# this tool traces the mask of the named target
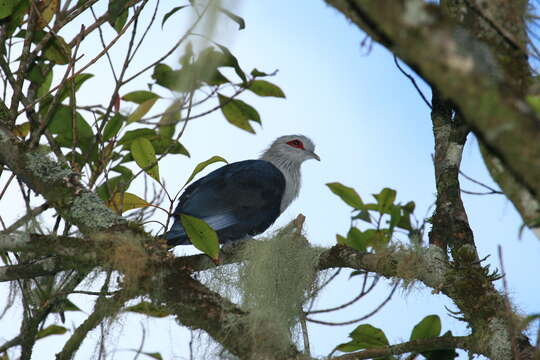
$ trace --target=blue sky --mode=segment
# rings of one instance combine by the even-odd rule
[[[195,164],[214,155],[220,155],[231,161],[257,157],[277,135],[300,133],[311,137],[322,162],[309,161],[303,165],[303,186],[299,197],[280,218],[273,228],[287,223],[299,213],[305,213],[308,238],[314,245],[331,246],[335,243],[335,233],[346,233],[349,226],[349,208],[326,188],[325,183],[337,181],[355,188],[364,199],[371,200],[371,195],[386,187],[397,189],[399,202],[416,201],[418,219],[432,215],[428,210],[436,198],[432,163],[433,141],[429,111],[408,80],[396,68],[389,52],[374,44],[369,54],[361,45],[364,35],[340,14],[320,1],[297,1],[275,0],[242,2],[235,10],[246,19],[246,29],[238,32],[235,23],[222,19],[216,39],[229,47],[247,72],[255,67],[266,72],[280,70],[272,80],[284,90],[288,99],[260,98],[246,93],[240,97],[257,108],[262,118],[262,128],[256,125],[257,135],[251,135],[229,125],[219,113],[191,122],[182,141],[193,157],[173,156],[160,163],[161,175],[173,192],[184,183]],[[500,196],[463,196],[481,257],[491,255],[487,262],[498,268],[497,245],[502,245],[511,297],[517,309],[525,314],[540,312],[537,299],[540,292],[540,283],[528,280],[539,256],[540,244],[527,230],[519,240],[518,233],[521,222],[511,203]],[[383,329],[392,343],[407,340],[412,327],[426,315],[439,314],[443,321],[443,331],[451,330],[457,335],[468,334],[463,324],[447,316],[444,306],[456,310],[448,299],[416,284],[413,289],[394,295],[394,300],[367,322]],[[186,358],[189,337],[186,331],[178,330],[173,320],[154,320],[130,315],[112,329],[112,343],[123,349],[138,347],[141,322],[150,326],[145,351],[159,351],[167,358]],[[158,40],[143,45],[137,69],[152,61],[153,57],[178,38],[190,17],[187,11],[170,18],[163,33],[157,31]],[[340,327],[310,326],[312,353],[321,356],[328,354],[335,345],[347,341],[347,335],[356,325]],[[359,279],[347,280],[348,270],[343,276],[323,293],[317,307],[340,304],[356,296],[354,288],[359,286]],[[477,141],[470,135],[463,157],[463,171],[474,178],[492,185],[479,154]],[[375,293],[348,310],[319,319],[346,320],[366,314],[381,302],[389,288],[381,285]],[[110,80],[96,77],[83,86],[83,101],[89,104],[106,103],[110,97]],[[65,341],[65,336],[40,340],[37,350],[40,358],[50,358]],[[150,72],[146,78],[128,85],[121,94],[145,88]],[[86,341],[77,358],[90,358],[95,345]],[[107,74],[107,62],[100,61],[94,69]],[[18,330],[2,328],[0,336],[8,338]],[[88,61],[97,48],[81,49]],[[174,5],[162,3],[159,18]],[[75,314],[67,320],[70,327],[71,321],[84,319],[83,314]],[[463,179],[463,187],[470,190],[478,189]],[[115,61],[122,54],[120,45],[113,53]],[[125,352],[118,352],[116,358],[124,358]],[[161,214],[156,213],[157,220],[165,220]],[[169,63],[174,64],[177,57],[171,57]],[[177,254],[189,251],[182,247]],[[424,87],[426,95],[430,97],[429,89]],[[19,195],[13,190],[13,199]]]

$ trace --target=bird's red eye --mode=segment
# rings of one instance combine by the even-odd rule
[[[304,149],[304,145],[303,144],[300,140],[296,139],[288,142],[287,143],[287,144],[293,147],[301,149]]]

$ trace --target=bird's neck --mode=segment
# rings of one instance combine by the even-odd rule
[[[285,190],[281,200],[280,211],[283,212],[298,195],[300,188],[301,180],[300,163],[288,160],[281,157],[274,157],[267,153],[264,153],[260,159],[270,162],[275,166],[283,173],[285,180]]]

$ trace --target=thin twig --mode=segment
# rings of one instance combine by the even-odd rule
[[[206,12],[210,3],[210,2],[205,8],[201,14],[199,14],[196,20],[190,27],[186,32],[177,42],[173,47],[160,58],[147,66],[130,77],[123,81],[123,85],[131,81],[143,73],[152,68],[157,64],[161,62],[171,55],[187,38],[199,23]]]
[[[67,78],[66,81],[69,81],[80,74],[99,60],[103,56],[107,53],[107,52],[120,38],[124,33],[134,19],[133,16],[128,23],[107,46],[105,49],[104,49],[97,55],[72,76]],[[33,101],[27,105],[17,113],[20,114],[28,110],[51,94],[58,89],[64,85],[61,83],[49,90],[46,94],[39,98]]]
[[[108,51],[105,53],[115,82],[117,82],[117,77],[114,68],[112,60]],[[98,32],[99,36],[103,49],[107,47],[104,39],[103,32],[101,26],[102,25],[98,26]],[[98,19],[94,11],[93,7],[90,7],[90,10],[96,23],[98,22]]]
[[[318,320],[306,317],[306,320],[314,323],[323,324],[321,325],[339,326],[348,325],[362,321],[372,316],[385,306],[391,299],[393,295],[399,284],[398,281],[394,286],[390,293],[384,301],[377,307],[369,313],[359,318],[343,322],[330,322]]]
[[[413,76],[406,72],[400,65],[396,56],[397,55],[393,55],[394,60],[395,64],[401,73],[407,77],[412,83],[416,90],[419,94],[427,106],[431,109],[432,107],[431,103],[427,100],[426,96],[422,92]]]
[[[50,208],[50,206],[47,201],[41,205],[33,209],[25,215],[20,218],[11,225],[8,228],[1,232],[2,235],[7,235],[18,229],[20,227],[25,224],[30,220],[33,219],[40,214]]]
[[[38,10],[37,12],[35,1],[31,1],[28,18],[26,33],[22,51],[19,62],[19,67],[17,71],[17,77],[13,91],[11,106],[11,112],[15,122],[18,107],[22,91],[23,84],[26,76],[26,69],[29,62],[30,48],[34,34],[34,27],[37,20]]]
[[[300,305],[299,318],[302,331],[304,348],[304,354],[309,357],[311,357],[310,344],[308,331],[306,319],[306,315],[303,310],[301,306]]]
[[[461,191],[463,192],[471,194],[485,195],[488,194],[504,194],[504,193],[489,186],[465,174],[463,171],[459,170],[459,174],[466,178],[468,180],[488,190],[490,192],[482,193],[478,193],[470,192],[463,190]]]

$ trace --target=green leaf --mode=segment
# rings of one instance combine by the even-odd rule
[[[191,63],[194,56],[193,47],[192,43],[188,42],[185,47],[184,49],[184,53],[182,55],[179,59],[179,64],[183,66],[187,66]]]
[[[255,68],[251,71],[251,75],[254,77],[265,77],[270,75],[270,74],[263,72],[259,71],[259,70]]]
[[[347,245],[347,238],[342,236],[343,235],[337,234],[336,235],[336,240],[337,244],[343,245]]]
[[[43,63],[37,63],[32,65],[31,65],[27,74],[27,78],[33,82],[38,84],[43,82],[44,80],[45,82],[45,72],[49,72],[49,67]]]
[[[192,66],[186,66],[179,70],[174,70],[169,66],[165,64],[159,64],[154,67],[154,71],[151,77],[156,80],[156,83],[170,90],[180,92],[187,92],[192,91],[200,87],[200,81],[197,81],[197,70]]]
[[[72,85],[76,86],[75,87],[75,93],[79,90],[83,83],[90,79],[90,78],[94,77],[94,75],[89,73],[81,73],[83,74],[76,75],[74,79],[73,80],[73,84],[70,80],[66,85],[61,91],[60,96],[60,101],[62,101],[72,94]]]
[[[328,183],[326,184],[334,194],[338,196],[346,203],[350,206],[356,209],[360,210],[364,210],[364,205],[360,197],[354,189],[341,184],[342,183],[334,182],[332,183]]]
[[[360,275],[365,275],[366,273],[366,271],[362,270],[355,270],[350,273],[349,278],[350,280],[353,277]]]
[[[20,0],[0,0],[0,19],[3,19],[11,15],[15,9],[19,1]]]
[[[403,208],[405,212],[410,213],[414,212],[415,208],[415,203],[412,201],[410,201],[403,206],[401,207]]]
[[[166,110],[162,116],[158,124],[158,133],[163,136],[170,138],[174,135],[175,129],[176,124],[181,121],[181,113],[182,101],[179,99],[173,102]]]
[[[44,96],[49,90],[52,83],[53,75],[53,70],[51,69],[47,74],[44,81],[40,86],[37,91],[37,96],[38,98]]]
[[[166,88],[171,90],[174,88],[175,82],[172,75],[174,70],[168,65],[161,63],[155,66],[153,71],[152,78],[156,80],[157,84],[158,84]]]
[[[96,192],[102,201],[106,202],[110,201],[108,200],[117,193],[126,191],[130,184],[131,180],[133,176],[127,176],[123,175],[111,178],[110,178],[104,183],[96,188]]]
[[[155,131],[156,130],[145,128],[141,128],[139,129],[131,130],[126,132],[118,142],[118,144],[123,145],[127,149],[129,149],[131,145],[132,141],[140,137],[145,137],[149,139],[154,139],[157,135]]]
[[[103,141],[107,141],[117,135],[123,124],[123,123],[126,119],[126,117],[119,113],[115,113],[112,117],[110,117],[104,128],[103,133]]]
[[[349,334],[349,337],[353,339],[351,342],[342,344],[337,347],[338,350],[344,352],[349,352],[356,351],[362,349],[367,349],[387,346],[389,343],[384,332],[380,329],[368,324],[362,324],[357,327],[354,331]]]
[[[143,137],[138,137],[132,141],[130,147],[133,158],[139,167],[152,177],[157,181],[160,182],[159,169],[156,156],[155,151],[151,143],[147,138]]]
[[[70,143],[69,147],[71,147],[73,140],[73,129],[72,110],[69,106],[59,105],[52,117],[51,121],[47,128],[51,133],[60,135]],[[93,132],[90,126],[78,112],[76,112],[76,118],[75,122],[77,141],[75,145],[80,146],[85,145],[93,138]]]
[[[66,333],[68,329],[62,326],[57,325],[53,324],[54,325],[50,325],[43,329],[38,332],[36,336],[36,339],[40,339],[48,336],[55,335],[60,335]]]
[[[181,154],[189,157],[190,155],[187,149],[179,142],[172,139],[165,137],[159,136],[151,140],[151,142],[155,150],[156,154]]]
[[[42,28],[49,24],[53,17],[57,12],[59,10],[60,2],[59,0],[48,0],[44,1],[40,1],[37,5],[39,12],[39,17],[36,25],[40,28]],[[6,0],[0,0],[1,2]]]
[[[265,80],[254,80],[248,88],[251,91],[257,95],[265,97],[276,97],[285,98],[285,95],[281,89],[276,85],[272,83]]]
[[[13,128],[13,134],[17,136],[23,137],[23,138],[27,136],[30,130],[30,122],[25,122],[25,123],[17,125]]]
[[[415,202],[411,201],[402,206],[398,206],[401,208],[401,216],[396,226],[403,229],[410,231],[414,230],[412,229],[411,220],[410,221],[411,215],[415,208]]]
[[[396,198],[396,194],[397,194],[395,190],[388,188],[383,188],[385,189],[381,190],[380,194],[374,194],[375,199],[376,199],[379,206],[379,211],[382,213],[389,213],[394,202]]]
[[[384,249],[387,245],[390,240],[391,236],[391,232],[387,229],[368,229],[363,232],[363,235],[368,246],[372,246],[375,250]]]
[[[162,29],[164,25],[167,20],[174,14],[178,11],[182,9],[183,8],[190,6],[188,5],[182,5],[184,6],[179,6],[174,8],[165,14],[162,20],[161,28],[162,26]]]
[[[363,348],[358,345],[357,345],[355,341],[351,341],[347,343],[343,343],[337,346],[336,349],[342,352],[353,352],[361,349]]]
[[[123,17],[126,9],[126,5],[128,4],[129,0],[109,0],[108,8],[108,12],[107,10],[109,16],[108,20],[111,26],[117,31],[119,31],[115,25],[121,25],[116,23],[119,17]]]
[[[540,96],[536,95],[533,96],[527,96],[526,99],[529,105],[530,105],[537,115],[538,117],[540,113]]]
[[[127,178],[129,178],[133,177],[133,172],[128,168],[124,166],[118,165],[113,168],[110,170],[121,174],[122,175]]]
[[[414,340],[431,338],[439,336],[441,329],[441,322],[439,316],[435,315],[428,315],[414,327],[410,336],[410,341],[414,341]]]
[[[354,220],[359,219],[369,223],[371,223],[372,220],[370,216],[369,211],[365,210],[361,210],[353,217],[351,218]]]
[[[171,314],[165,307],[159,306],[149,302],[142,301],[138,304],[125,308],[124,311],[134,312],[137,313],[142,314],[153,317],[162,318],[171,315]]]
[[[190,183],[195,176],[209,165],[216,162],[223,162],[228,163],[223,157],[219,156],[212,156],[211,158],[196,165],[196,166],[192,173],[184,185],[184,187],[189,183]]]
[[[114,21],[115,22],[111,24],[117,33],[120,33],[122,30],[127,21],[127,20],[129,13],[128,9],[127,9],[121,13]]]
[[[163,360],[163,358],[160,353],[156,352],[152,353],[148,352],[142,352],[142,354],[143,354],[157,360]]]
[[[61,36],[55,35],[49,43],[45,48],[43,53],[45,58],[59,65],[63,65],[68,64],[71,56],[71,50],[69,46]]]
[[[218,93],[218,97],[221,108],[221,110],[227,121],[236,126],[251,133],[256,133],[252,127],[249,122],[251,120],[256,122],[261,123],[259,114],[255,109],[243,101],[227,97]]]
[[[115,193],[110,199],[107,204],[107,206],[116,212],[120,214],[126,211],[139,208],[147,207],[152,205],[143,199],[132,193],[124,192],[126,193]]]
[[[205,221],[189,215],[181,214],[180,218],[182,225],[188,236],[192,244],[198,249],[202,251],[214,260],[219,259],[219,241],[216,233]]]
[[[225,46],[218,44],[216,44],[222,51],[225,56],[226,60],[226,64],[223,64],[223,66],[229,66],[233,67],[236,73],[242,80],[245,84],[247,81],[247,79],[245,74],[241,68],[236,58]]]
[[[231,12],[226,9],[219,7],[218,10],[219,10],[228,17],[239,25],[239,30],[243,30],[245,27],[245,22],[243,18]]]
[[[357,250],[362,251],[366,251],[368,244],[366,237],[359,229],[355,227],[351,227],[347,235],[346,244],[347,245]]]
[[[367,324],[362,324],[364,325],[359,325],[356,329],[351,332],[349,336],[354,340],[361,344],[366,349],[384,346],[389,345],[388,339],[382,330],[371,325]]]
[[[123,96],[122,97],[123,100],[133,102],[139,104],[141,104],[148,100],[159,98],[161,97],[153,92],[141,90],[139,91],[134,91],[127,94]]]
[[[61,311],[63,312],[70,311],[83,311],[68,299],[64,298],[65,299],[60,300],[57,304],[52,311],[52,312],[57,313]]]
[[[27,9],[30,5],[29,0],[18,0],[20,1],[14,0],[17,4],[14,9],[11,13],[9,20],[6,27],[6,34],[8,37],[13,35],[13,33],[16,29],[18,27],[22,26],[24,17],[27,13]],[[9,3],[13,0],[8,0]]]
[[[141,103],[133,113],[129,116],[127,120],[127,124],[129,124],[140,120],[153,106],[158,99],[159,98],[152,98]]]
[[[390,215],[390,219],[389,226],[390,230],[393,230],[397,225],[401,219],[401,214],[402,210],[400,206],[394,205],[391,206]]]

